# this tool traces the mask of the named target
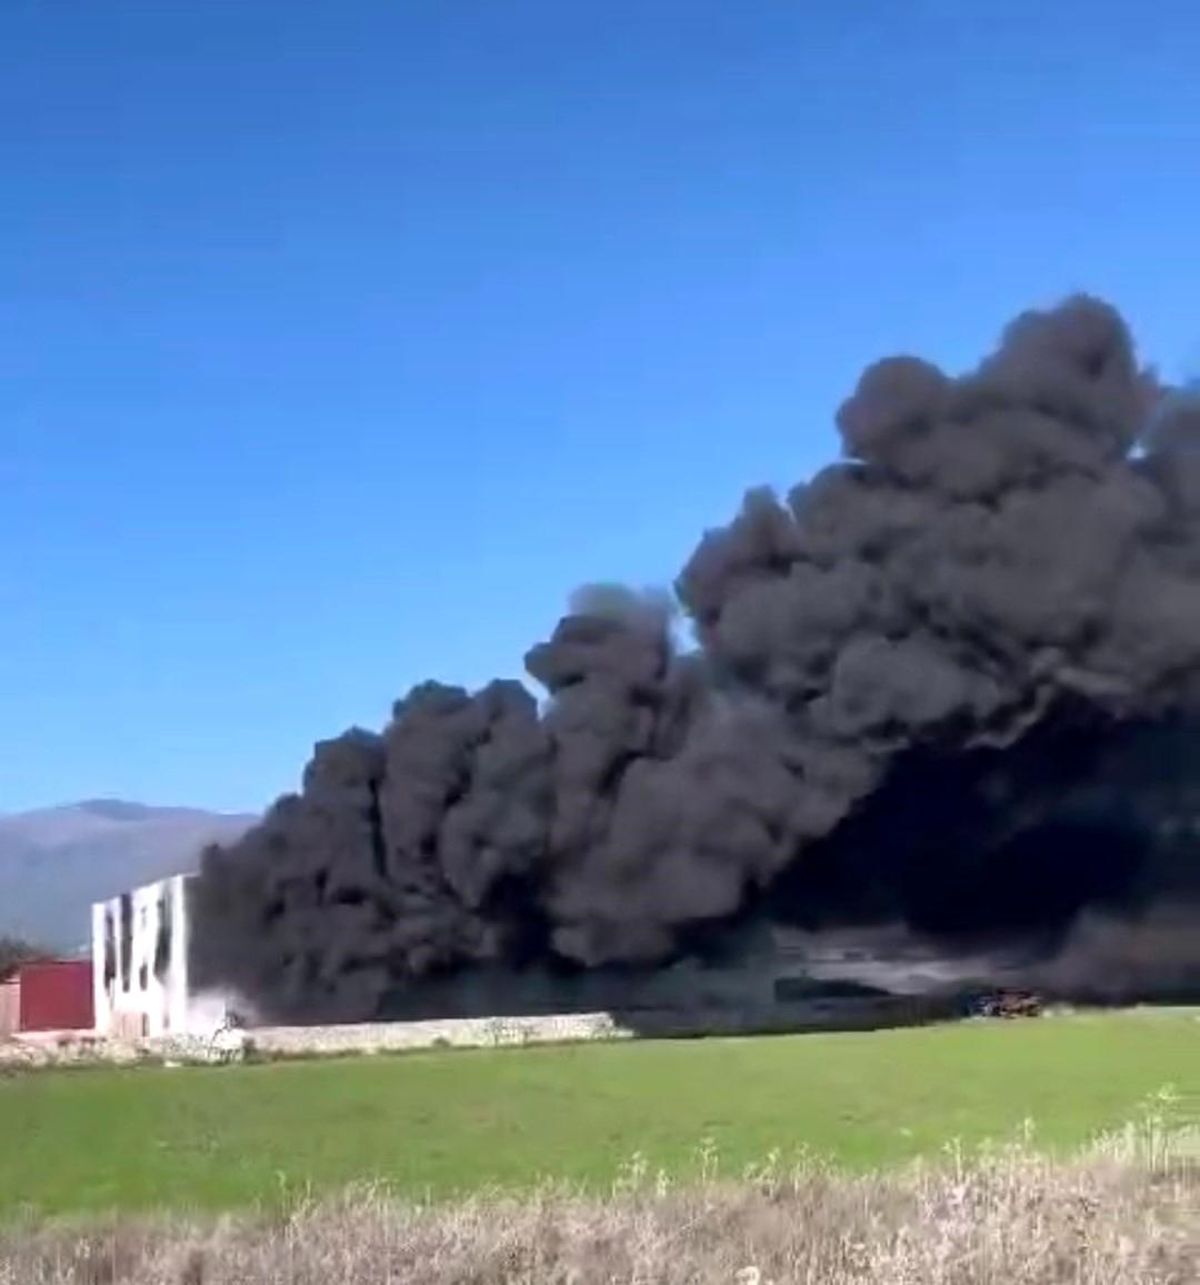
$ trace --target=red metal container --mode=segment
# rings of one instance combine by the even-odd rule
[[[85,960],[32,962],[19,969],[19,1029],[24,1032],[91,1029],[94,1025],[94,1005],[91,961]]]

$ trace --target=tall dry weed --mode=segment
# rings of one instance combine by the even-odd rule
[[[284,1215],[193,1222],[124,1219],[104,1225],[49,1224],[10,1229],[0,1237],[0,1285],[495,1285],[512,1282],[546,1285],[679,1285],[714,1281],[729,1285],[1066,1285],[1195,1285],[1200,1279],[1200,1168],[1193,1140],[1151,1116],[1136,1128],[1114,1135],[1083,1157],[1057,1161],[1037,1153],[1025,1140],[968,1160],[952,1149],[938,1161],[891,1173],[851,1177],[810,1160],[786,1169],[775,1156],[734,1180],[720,1178],[712,1151],[705,1150],[698,1179],[678,1186],[637,1160],[623,1171],[607,1199],[551,1190],[523,1198],[493,1195],[450,1206],[404,1204],[375,1189],[350,1192],[334,1202],[301,1204]]]

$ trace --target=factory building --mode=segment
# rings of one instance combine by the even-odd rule
[[[193,876],[177,875],[133,890],[92,907],[92,935],[95,1030],[102,1035],[136,1039],[169,1035],[209,1035],[227,1020],[224,997],[194,992],[189,976],[189,890]]]

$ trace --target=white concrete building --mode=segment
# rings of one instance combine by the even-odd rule
[[[102,1035],[136,1038],[176,1035],[209,1036],[226,1022],[227,1010],[223,996],[195,993],[189,979],[189,933],[188,894],[192,876],[180,875],[138,888],[92,907],[92,937],[96,1032]]]

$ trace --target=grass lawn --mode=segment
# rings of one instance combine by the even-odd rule
[[[1200,1113],[1200,1024],[1192,1014],[1091,1016],[1010,1023],[975,1023],[876,1033],[469,1051],[223,1068],[83,1070],[14,1075],[0,1081],[0,1214],[28,1205],[45,1213],[162,1207],[221,1209],[382,1178],[402,1192],[445,1195],[493,1184],[527,1185],[549,1177],[608,1184],[634,1153],[676,1171],[693,1165],[701,1140],[712,1139],[723,1168],[737,1169],[777,1148],[786,1156],[803,1146],[853,1166],[875,1165],[935,1151],[949,1140],[1010,1139],[1028,1118],[1046,1145],[1075,1145],[1136,1115],[1147,1097],[1172,1084],[1192,1120]]]

